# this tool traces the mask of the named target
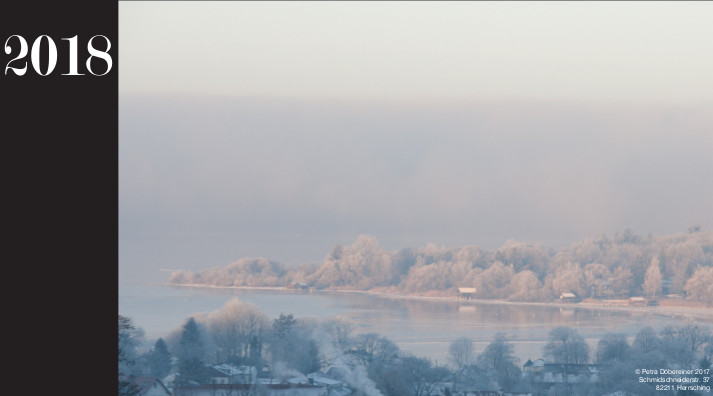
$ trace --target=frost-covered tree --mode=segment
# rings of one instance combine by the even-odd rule
[[[590,263],[584,266],[584,288],[587,295],[599,298],[607,296],[605,286],[612,275],[608,268],[602,264],[598,263]]]
[[[542,284],[538,279],[535,273],[529,270],[524,270],[514,275],[510,283],[511,293],[508,300],[515,301],[536,301],[542,299]]]
[[[713,306],[713,267],[701,267],[696,270],[688,281],[687,281],[684,289],[688,294],[688,298],[695,301],[700,301]]]
[[[487,269],[479,273],[475,280],[475,285],[479,296],[489,298],[506,298],[511,294],[510,285],[515,273],[513,267],[504,265],[501,261],[496,261]]]
[[[356,336],[352,343],[354,351],[355,349],[361,355],[367,364],[377,360],[389,363],[397,357],[399,350],[395,344],[387,338],[375,333],[365,333]]]
[[[663,280],[659,265],[659,259],[656,257],[652,257],[651,263],[646,272],[644,280],[643,289],[645,295],[650,296],[654,298],[661,295],[662,284]]]
[[[443,367],[434,366],[430,359],[407,355],[401,358],[398,373],[405,381],[410,391],[408,394],[415,396],[427,396],[433,394],[436,390],[439,383],[450,377],[450,372]]]
[[[354,288],[363,290],[377,286],[390,286],[398,277],[398,269],[392,265],[391,254],[380,247],[375,237],[368,235],[360,235],[355,243],[349,246],[334,250],[326,257],[324,262],[308,280],[319,287],[334,287],[338,286]]]
[[[687,339],[687,331],[682,331],[684,326],[676,325],[666,325],[660,332],[661,343],[659,348],[666,358],[669,365],[680,367],[685,367],[692,363],[695,357],[695,349],[697,349],[697,339],[691,340]]]
[[[564,292],[572,292],[580,296],[584,294],[582,286],[584,279],[582,271],[579,263],[567,262],[557,268],[553,273],[548,276],[551,280],[551,286],[555,296],[557,296]]]
[[[466,337],[460,337],[449,344],[447,359],[455,369],[454,376],[454,387],[458,389],[467,382],[469,377],[472,377],[470,371],[477,368],[475,365],[476,359],[475,350],[472,339]]]
[[[628,269],[621,267],[619,267],[614,270],[612,274],[612,278],[610,284],[612,292],[614,296],[626,297],[630,296],[633,285],[633,276],[632,272]]]
[[[291,314],[286,316],[282,315],[274,321],[272,330],[266,338],[268,342],[267,347],[267,352],[273,367],[283,365],[287,367],[291,370],[295,370],[301,373],[309,373],[318,370],[320,366],[320,353],[318,345],[311,333],[312,326],[304,322],[293,319]]]
[[[351,246],[336,245],[320,264],[288,268],[264,258],[242,258],[223,268],[215,268],[194,273],[190,271],[176,271],[170,278],[170,283],[211,284],[225,286],[279,286],[294,282],[304,282],[319,288],[374,289],[446,296],[456,294],[457,287],[476,287],[478,298],[494,298],[521,301],[547,301],[564,292],[573,292],[583,297],[622,298],[643,293],[661,296],[658,279],[653,268],[647,277],[653,258],[657,259],[661,278],[671,279],[670,293],[683,293],[688,281],[691,297],[700,301],[710,301],[708,287],[712,282],[699,282],[693,278],[694,268],[713,268],[713,231],[700,231],[642,238],[627,229],[610,239],[603,234],[573,244],[569,247],[556,251],[538,245],[510,240],[494,252],[483,251],[474,246],[454,247],[437,246],[431,243],[419,248],[404,248],[394,252],[384,251],[373,236],[361,235]]]
[[[568,327],[556,327],[549,332],[548,341],[544,348],[544,355],[556,363],[563,363],[586,364],[589,360],[589,347],[583,338],[575,330]]]
[[[494,252],[493,257],[494,261],[499,261],[508,266],[513,266],[514,272],[520,272],[525,270],[529,270],[541,276],[545,275],[546,264],[549,259],[551,254],[550,250],[541,245],[511,240],[507,240],[504,245]]]
[[[270,327],[268,318],[253,304],[243,302],[235,297],[225,303],[220,309],[208,315],[207,320],[207,328],[211,339],[218,348],[218,361],[226,362],[244,363],[248,361],[255,363],[260,359],[265,334]]]
[[[333,319],[327,320],[321,326],[330,339],[332,345],[336,348],[338,352],[345,352],[350,347],[351,341],[351,334],[355,328],[355,325],[349,320],[343,317],[337,317]]]
[[[620,361],[624,361],[628,359],[630,354],[630,347],[627,341],[625,334],[619,333],[606,333],[599,341],[597,345],[596,358],[598,364],[607,363],[613,360]]]
[[[640,330],[635,337],[634,341],[632,346],[640,351],[644,353],[648,353],[658,349],[660,342],[659,337],[651,326],[646,326]]]
[[[684,325],[669,325],[663,328],[660,334],[665,342],[671,342],[669,343],[679,342],[689,351],[693,353],[698,352],[700,348],[710,342],[711,342],[711,330],[706,326],[692,323],[688,323]]]
[[[514,355],[512,344],[508,342],[504,333],[497,333],[492,341],[478,357],[478,362],[479,366],[493,374],[502,389],[511,390],[518,381],[521,375],[518,360]]]
[[[475,363],[476,357],[473,342],[469,337],[460,337],[449,344],[447,359],[457,370],[461,370]]]

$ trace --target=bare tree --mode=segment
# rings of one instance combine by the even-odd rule
[[[375,333],[365,333],[356,336],[352,344],[362,355],[366,363],[370,363],[375,360],[379,360],[385,362],[390,362],[398,355],[399,349],[394,343],[387,338]]]
[[[660,341],[656,333],[651,326],[647,326],[639,330],[635,338],[632,346],[644,353],[648,353],[658,348]]]
[[[118,315],[118,350],[119,368],[122,372],[127,374],[131,372],[131,366],[135,365],[138,356],[137,349],[143,339],[144,333],[141,328],[137,328],[129,317]]]
[[[449,362],[457,369],[461,370],[475,363],[475,355],[473,342],[470,338],[464,337],[460,337],[450,343],[447,357]]]
[[[581,336],[573,329],[566,327],[556,327],[550,331],[548,343],[544,346],[544,354],[556,363],[565,363],[584,364],[589,362],[589,347]]]
[[[130,396],[138,394],[139,389],[130,379],[131,367],[135,364],[136,354],[136,348],[143,333],[141,329],[136,328],[131,319],[122,315],[118,315],[118,366],[119,370],[118,375],[118,395],[123,396]]]
[[[626,360],[630,355],[629,351],[630,347],[627,341],[625,334],[619,333],[606,333],[598,342],[596,355],[597,363],[602,364],[613,360],[622,361]]]
[[[690,323],[682,326],[668,325],[662,331],[663,336],[669,341],[679,339],[688,350],[694,353],[696,352],[711,339],[711,329],[697,324]]]
[[[341,352],[346,351],[350,345],[350,336],[355,327],[354,324],[347,319],[342,317],[336,317],[338,318],[324,322],[323,327],[326,333],[330,335],[333,345]]]
[[[432,394],[437,388],[437,384],[443,381],[450,376],[450,372],[443,367],[433,366],[432,362],[428,359],[411,356],[405,356],[401,358],[401,369],[399,375],[406,379],[410,387],[410,393],[414,396],[427,396]]]
[[[519,379],[521,374],[518,361],[513,352],[513,345],[508,342],[504,333],[497,333],[492,341],[478,357],[478,361],[480,366],[494,375],[500,387],[504,389],[512,389]]]

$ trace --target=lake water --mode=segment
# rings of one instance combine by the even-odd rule
[[[302,317],[326,318],[344,315],[357,325],[355,333],[376,332],[392,340],[404,351],[445,363],[449,342],[463,335],[474,340],[476,351],[481,352],[499,331],[506,333],[522,363],[540,357],[549,331],[556,326],[566,326],[576,329],[593,348],[601,336],[608,332],[622,332],[632,339],[642,327],[651,326],[657,331],[669,324],[681,323],[683,319],[646,310],[622,311],[554,304],[545,306],[409,299],[351,293],[323,292],[310,293],[275,290],[194,288],[136,282],[121,284],[119,290],[119,313],[133,319],[134,323],[145,331],[147,340],[155,339],[181,327],[185,320],[193,313],[215,311],[233,297],[254,304],[270,318],[276,318],[281,313]],[[712,323],[701,322],[713,328]]]

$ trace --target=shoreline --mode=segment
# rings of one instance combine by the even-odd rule
[[[408,294],[392,293],[381,291],[348,290],[340,289],[323,289],[311,291],[306,291],[289,289],[283,286],[220,286],[205,284],[189,284],[151,283],[156,285],[167,286],[238,290],[261,290],[303,293],[349,293],[375,296],[383,298],[406,299],[413,300],[447,302],[451,303],[455,302],[467,305],[489,304],[500,305],[520,305],[567,308],[578,308],[594,310],[606,310],[630,312],[649,313],[683,319],[690,318],[713,322],[713,308],[707,307],[665,306],[633,307],[622,305],[610,305],[604,300],[597,302],[564,303],[552,302],[519,302],[496,299],[476,299],[462,300],[455,296],[424,296]]]

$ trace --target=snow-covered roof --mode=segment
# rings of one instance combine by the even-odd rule
[[[241,366],[237,367],[232,365],[226,364],[220,364],[222,365],[217,365],[211,366],[216,370],[228,376],[243,374],[251,374],[253,368],[249,366]]]
[[[339,381],[320,375],[322,374],[316,373],[312,373],[307,375],[307,379],[312,379],[315,383],[319,382],[328,386],[336,386],[341,384],[341,381]]]
[[[268,378],[258,378],[257,381],[259,384],[268,385],[276,385],[283,384],[286,382],[278,379]],[[295,383],[298,384],[300,383]]]
[[[305,376],[303,375],[301,375],[299,376],[288,379],[286,381],[292,384],[307,384],[309,383],[309,379]]]

